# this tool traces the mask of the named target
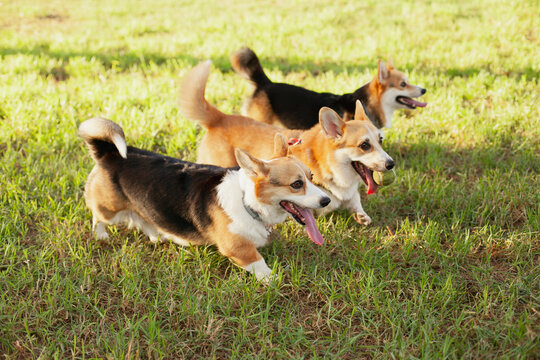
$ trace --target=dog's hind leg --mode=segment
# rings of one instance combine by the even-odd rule
[[[104,240],[109,238],[109,236],[106,229],[106,225],[103,221],[98,220],[96,216],[93,216],[92,224],[92,228],[98,240]]]

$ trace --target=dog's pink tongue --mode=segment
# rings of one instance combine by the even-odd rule
[[[310,238],[315,244],[320,245],[324,244],[324,239],[322,235],[318,229],[316,223],[316,221],[311,211],[303,208],[297,207],[297,208],[301,213],[304,219],[307,233]]]
[[[404,98],[404,101],[414,106],[419,107],[426,107],[427,103],[421,102],[419,102],[411,98]]]
[[[419,102],[413,99],[411,99],[414,105],[418,107],[426,107],[427,103],[423,102]]]
[[[372,174],[372,172],[368,170],[366,170],[366,176],[368,188],[367,194],[370,195],[376,192],[378,187],[378,185],[374,180]]]

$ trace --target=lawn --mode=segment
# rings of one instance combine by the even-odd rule
[[[410,359],[528,359],[540,357],[540,16],[538,0],[510,1],[335,1],[112,1],[8,0],[0,4],[0,359],[94,358],[243,359],[263,358]],[[321,248],[311,243],[300,226],[290,222],[277,227],[275,241],[260,252],[278,274],[278,280],[265,287],[210,247],[181,248],[172,244],[153,244],[140,232],[112,227],[110,240],[96,241],[91,231],[91,216],[83,201],[83,186],[93,163],[76,131],[79,123],[97,114],[114,120],[123,127],[129,144],[194,161],[202,130],[179,114],[176,99],[180,77],[201,60],[212,59],[214,63],[207,89],[207,98],[225,112],[239,112],[250,85],[232,71],[228,55],[246,44],[258,53],[270,78],[322,91],[350,92],[371,79],[376,71],[377,59],[392,55],[395,66],[408,74],[411,82],[426,87],[427,108],[396,113],[384,145],[397,164],[398,182],[369,197],[362,195],[364,208],[374,221],[368,228],[357,225],[347,213],[335,213],[317,220],[327,242]]]

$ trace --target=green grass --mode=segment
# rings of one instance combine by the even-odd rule
[[[21,1],[3,1],[0,8],[0,354],[2,358],[269,358],[518,359],[537,358],[540,351],[540,125],[539,96],[540,6],[537,1],[277,1],[244,2],[236,1]],[[321,247],[313,246],[300,227],[289,222],[277,228],[278,239],[260,252],[279,274],[279,281],[265,288],[211,247],[183,248],[168,244],[153,245],[139,232],[113,228],[111,240],[96,241],[91,232],[91,217],[82,198],[84,182],[93,164],[76,132],[79,123],[94,115],[106,116],[122,125],[130,144],[194,161],[201,130],[178,114],[176,96],[179,77],[201,60],[211,58],[214,62],[206,97],[226,112],[238,112],[249,85],[232,71],[227,56],[245,44],[257,51],[270,77],[321,91],[349,92],[368,81],[376,71],[376,60],[392,54],[395,66],[409,74],[411,81],[427,87],[428,108],[397,113],[385,145],[396,161],[399,182],[362,201],[374,224],[364,229],[342,212],[317,220],[327,243]]]

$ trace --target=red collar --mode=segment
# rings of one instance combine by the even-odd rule
[[[294,138],[290,138],[288,142],[289,147],[290,146],[292,146],[296,145],[301,144],[302,140],[300,139]]]

